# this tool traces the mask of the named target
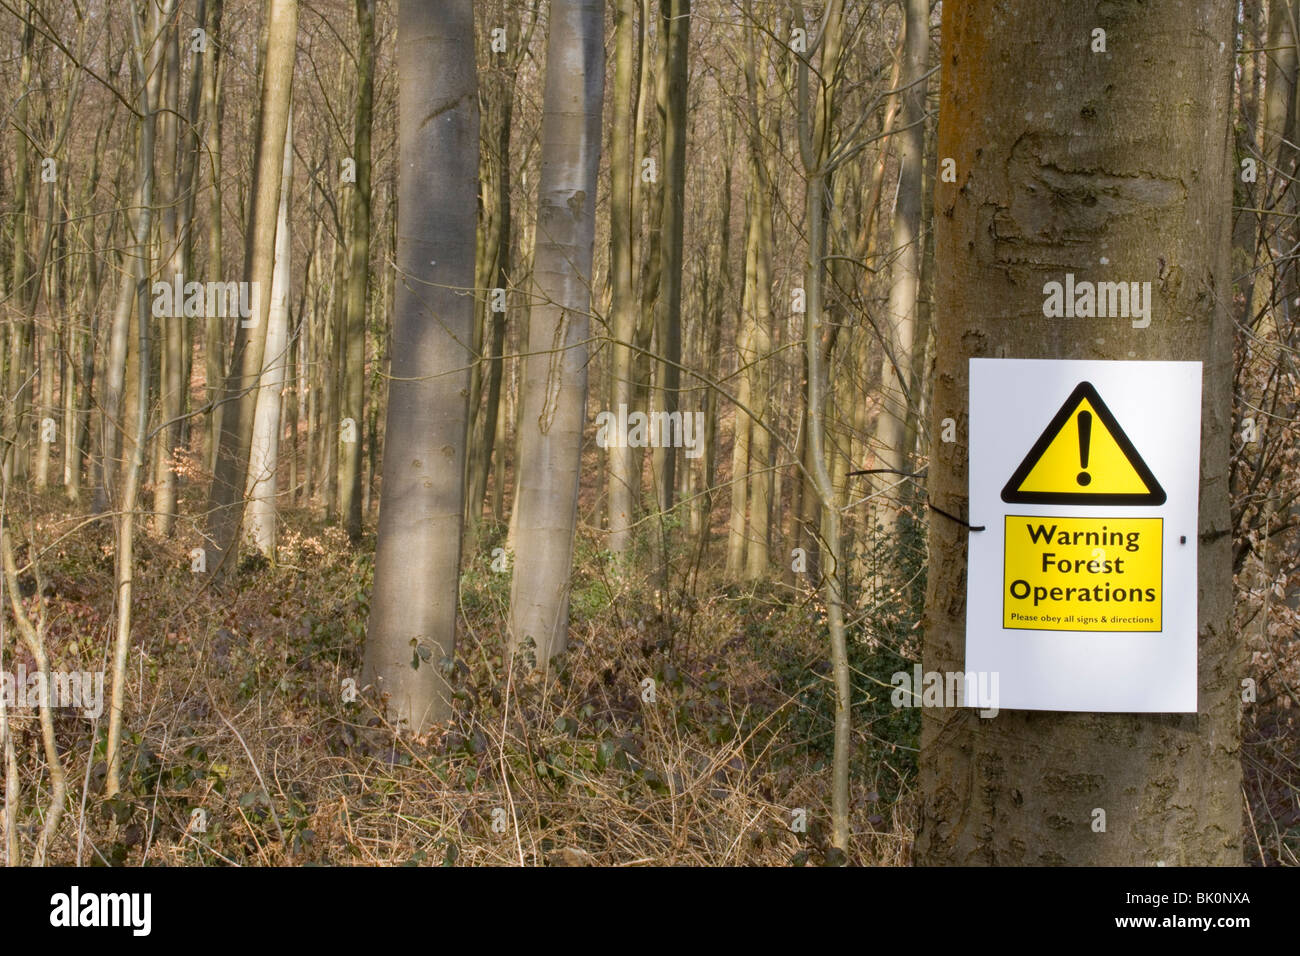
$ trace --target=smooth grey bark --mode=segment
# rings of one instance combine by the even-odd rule
[[[282,398],[289,355],[289,300],[292,253],[290,216],[293,164],[292,108],[284,142],[281,178],[282,184],[276,230],[274,269],[270,295],[264,364],[257,396],[247,484],[247,504],[244,521],[246,535],[262,554],[274,560],[276,547],[277,495]]]
[[[121,758],[127,672],[133,616],[134,554],[135,512],[144,463],[148,421],[150,359],[149,276],[152,270],[148,239],[152,224],[154,177],[154,142],[157,118],[156,94],[148,80],[150,73],[157,74],[160,59],[157,43],[161,27],[173,12],[176,0],[166,0],[164,6],[150,8],[156,25],[150,44],[143,42],[143,26],[133,6],[130,17],[136,78],[140,86],[140,125],[136,177],[134,227],[136,251],[131,274],[138,333],[137,359],[138,363],[132,453],[126,469],[118,509],[115,562],[116,612],[105,757],[107,769],[105,794],[115,797],[123,783]],[[127,301],[124,325],[129,327],[131,304]],[[148,68],[145,64],[145,51],[155,49]]]
[[[612,346],[610,409],[616,415],[621,406],[632,406],[634,356],[631,345],[636,333],[637,305],[633,284],[633,186],[635,158],[632,153],[634,100],[637,84],[635,55],[638,39],[637,0],[618,0],[615,15],[615,70],[610,153],[610,228],[611,232],[610,273],[612,286],[611,321],[614,342]],[[634,449],[619,441],[608,449],[607,517],[608,521],[608,549],[621,560],[626,559],[631,542],[634,501]]]
[[[159,41],[164,45],[162,92],[158,119],[160,145],[159,180],[160,201],[158,240],[160,248],[159,258],[163,263],[160,280],[171,284],[183,273],[185,264],[181,235],[182,227],[180,213],[182,184],[177,164],[181,133],[179,106],[180,54],[179,25],[174,18]],[[170,314],[161,317],[164,345],[160,358],[161,431],[155,446],[153,525],[157,534],[168,537],[172,532],[177,511],[178,475],[172,466],[174,453],[180,441],[184,386],[182,381],[185,320],[182,302],[175,302]]]
[[[363,678],[382,696],[389,718],[401,729],[419,733],[450,715],[450,695],[439,662],[455,651],[471,354],[475,304],[473,294],[479,158],[479,121],[472,2],[459,0],[436,4],[400,0],[398,11],[399,147],[397,279],[375,575]]]
[[[845,571],[840,511],[826,460],[825,410],[828,382],[824,300],[827,236],[826,216],[828,179],[843,153],[834,150],[833,133],[837,89],[843,49],[843,0],[832,0],[825,9],[818,32],[819,63],[814,73],[811,50],[799,58],[797,76],[799,152],[806,184],[807,257],[805,266],[806,306],[804,348],[807,377],[806,430],[803,505],[806,529],[819,528],[826,546],[825,563],[819,569],[822,594],[826,605],[831,664],[835,689],[831,843],[847,852],[850,837],[849,768],[851,753],[851,685],[843,608]]]
[[[690,0],[661,0],[665,68],[660,78],[659,105],[662,129],[663,176],[659,287],[655,316],[658,357],[656,372],[656,384],[665,412],[671,415],[678,411],[681,370],[681,317],[683,281],[687,119],[686,108],[689,73],[688,55],[691,15]],[[658,448],[652,457],[656,466],[656,487],[660,512],[669,512],[675,505],[677,450],[673,448]]]
[[[203,133],[203,158],[209,169],[210,186],[207,229],[208,279],[215,281],[223,280],[222,228],[223,208],[221,176],[222,136],[221,41],[220,36],[224,0],[213,0],[204,24],[209,40],[208,52],[204,57],[202,92],[202,109],[205,125]],[[219,402],[227,371],[224,322],[219,316],[205,318],[204,336],[205,396],[209,410],[205,418],[205,463],[215,471],[223,405]]]
[[[758,23],[752,20],[751,4],[747,2],[745,36],[739,47],[740,65],[745,78],[746,95],[744,108],[749,176],[741,314],[736,335],[737,379],[735,399],[728,532],[724,571],[729,580],[739,579],[746,566],[746,558],[751,531],[747,515],[750,507],[750,483],[758,475],[751,475],[751,443],[762,429],[743,409],[749,408],[758,394],[757,377],[759,373],[754,295],[757,288],[756,269],[762,219],[761,206],[768,201],[759,180],[766,177],[761,155],[765,130],[759,110],[762,78],[757,68],[756,34],[760,31]],[[762,546],[766,551],[767,541],[765,526]],[[764,462],[753,471],[762,471]]]
[[[741,351],[741,360],[747,364],[744,377],[750,411],[736,410],[737,420],[744,418],[749,426],[747,492],[742,496],[749,508],[748,531],[744,536],[744,579],[757,582],[769,572],[773,486],[773,473],[771,469],[773,413],[777,404],[772,400],[772,319],[771,296],[773,235],[773,181],[763,152],[772,125],[759,106],[766,93],[766,85],[759,69],[760,54],[755,31],[749,29],[744,63],[746,91],[748,162],[750,174],[749,242],[753,246],[747,249],[745,287],[742,296],[742,320],[746,328],[746,351]],[[739,473],[733,475],[733,490],[739,487]]]
[[[1296,119],[1294,107],[1297,77],[1297,17],[1300,13],[1300,5],[1293,0],[1272,0],[1269,5],[1268,27],[1266,48],[1268,65],[1262,121],[1264,159],[1270,167],[1286,171],[1294,160],[1297,147],[1294,138]]]
[[[909,418],[916,412],[916,397],[910,394],[910,374],[916,330],[922,254],[921,240],[922,183],[927,84],[925,80],[929,42],[929,0],[904,0],[905,25],[899,129],[893,138],[898,147],[900,172],[892,231],[889,297],[882,338],[880,405],[874,433],[874,451],[880,467],[909,472],[910,449],[906,440]],[[877,474],[873,489],[877,496],[873,511],[886,536],[896,527],[901,502],[897,500],[899,479],[894,473]]]
[[[576,522],[587,385],[589,311],[604,84],[603,5],[597,0],[556,0],[551,7],[542,125],[542,165],[539,183],[532,310],[524,372],[521,450],[517,471],[519,486],[509,632],[514,650],[530,638],[535,644],[536,664],[544,669],[567,645],[569,587]]]
[[[250,221],[247,232],[244,277],[250,284],[254,316],[237,323],[233,354],[226,382],[217,461],[210,492],[206,547],[208,573],[218,578],[233,568],[233,552],[237,551],[257,393],[263,366],[273,270],[276,223],[280,199],[282,152],[288,122],[296,49],[298,0],[270,0],[268,10],[267,49],[258,120]]]
[[[375,45],[375,0],[356,0],[356,14],[359,29],[357,79],[357,98],[352,155],[356,164],[356,181],[351,202],[351,227],[348,246],[349,265],[344,320],[341,324],[343,366],[340,395],[341,417],[353,421],[352,442],[341,442],[339,458],[339,511],[350,539],[356,541],[362,534],[362,466],[366,348],[365,337],[369,274],[371,215],[371,131],[373,107]]]
[[[1230,628],[1233,592],[1227,472],[1231,429],[1232,324],[1229,255],[1233,163],[1230,115],[1234,4],[1224,0],[1188,5],[1166,0],[1093,12],[1046,0],[970,0],[944,6],[938,155],[956,160],[957,183],[935,183],[937,353],[931,414],[933,435],[947,416],[959,421],[957,442],[935,442],[927,480],[930,500],[954,515],[966,513],[968,358],[1197,360],[1204,363],[1199,531],[1198,713],[1141,715],[1004,711],[990,720],[969,709],[924,708],[920,767],[923,802],[914,858],[930,865],[1223,865],[1243,862],[1239,692],[1245,660]],[[960,671],[964,665],[967,530],[943,516],[931,515],[923,670]],[[1043,284],[1068,272],[1095,279],[1153,282],[1151,326],[1134,329],[1129,318],[1062,320],[1043,317]],[[1107,30],[1107,54],[1089,52],[1092,28]],[[1096,807],[1106,811],[1106,832],[1091,829]]]
[[[16,296],[20,307],[36,300],[40,285],[40,275],[34,273],[28,260],[29,187],[31,166],[31,149],[27,138],[30,120],[30,98],[35,30],[32,4],[28,1],[23,22],[18,87],[22,92],[13,107],[15,128],[13,189],[12,278],[10,295]],[[30,353],[34,331],[34,316],[24,308],[22,317],[8,329],[8,357],[4,391],[9,400],[5,403],[2,429],[6,442],[0,461],[3,478],[21,480],[26,477],[26,457],[29,451],[26,433],[26,418],[31,390],[29,371]]]

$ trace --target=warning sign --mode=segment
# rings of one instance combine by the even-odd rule
[[[1094,519],[1005,516],[1003,627],[1015,629],[1087,631],[1161,631],[1163,522],[1160,518]]]
[[[1090,381],[1078,384],[1001,491],[1002,500],[1009,503],[1031,503],[1109,505],[1160,505],[1166,501],[1165,493]]]
[[[972,360],[970,364],[969,519],[973,528],[968,539],[966,672],[998,674],[998,708],[1072,711],[1187,712],[1196,710],[1197,584],[1197,518],[1200,448],[1200,363],[1115,361]]]

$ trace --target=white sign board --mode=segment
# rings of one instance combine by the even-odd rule
[[[969,533],[966,652],[966,672],[996,674],[998,709],[1116,712],[1195,712],[1197,701],[1197,527],[1200,449],[1201,362],[1179,362],[974,359],[970,361],[969,524],[985,529]]]

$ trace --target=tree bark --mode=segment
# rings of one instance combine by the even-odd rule
[[[224,0],[212,0],[205,25],[209,41],[209,52],[205,60],[205,74],[203,82],[202,105],[205,120],[204,137],[204,156],[208,164],[210,179],[210,188],[208,208],[207,273],[210,280],[223,280],[222,221],[224,215],[221,178],[222,136],[222,100],[220,78],[220,33]],[[207,316],[204,322],[205,394],[209,409],[205,419],[205,462],[209,468],[215,470],[220,436],[223,405],[219,402],[227,371],[224,320],[219,317]]]
[[[664,412],[670,415],[678,411],[681,370],[681,306],[683,282],[685,197],[685,163],[687,132],[686,101],[689,76],[688,56],[691,15],[690,0],[662,0],[665,70],[660,79],[660,111],[663,133],[662,149],[663,163],[662,210],[659,286],[655,318],[658,358],[656,381]],[[656,448],[658,506],[661,512],[671,511],[675,504],[676,448]]]
[[[567,645],[569,587],[576,522],[587,385],[589,313],[604,79],[603,4],[595,0],[556,0],[552,3],[542,121],[542,167],[538,193],[533,307],[525,363],[521,455],[517,472],[520,490],[516,526],[516,557],[512,582],[509,633],[514,651],[530,638],[535,644],[535,661],[543,670]]]
[[[610,273],[612,284],[611,322],[614,340],[611,363],[610,411],[617,416],[621,405],[632,409],[634,394],[633,385],[634,353],[631,346],[636,334],[637,304],[633,283],[633,181],[640,171],[632,153],[634,97],[637,87],[635,55],[639,34],[636,18],[637,0],[618,0],[615,16],[615,69],[610,152],[610,228],[611,234]],[[607,496],[608,548],[619,560],[626,560],[631,543],[637,482],[633,474],[636,456],[626,442],[617,442],[607,450],[609,460]]]
[[[32,75],[32,58],[35,30],[32,4],[28,3],[23,25],[18,86],[21,94],[13,107],[15,119],[12,255],[12,279],[9,294],[16,297],[21,314],[14,326],[8,329],[9,349],[5,395],[11,396],[5,406],[6,416],[3,426],[4,439],[12,441],[0,460],[4,480],[25,480],[28,449],[26,420],[31,391],[29,369],[35,319],[25,303],[35,300],[40,283],[39,275],[33,275],[28,260],[27,224],[29,219],[30,145],[28,141]]]
[[[274,269],[270,295],[264,365],[258,389],[250,454],[245,529],[248,538],[262,554],[274,561],[276,545],[276,527],[278,507],[277,486],[282,399],[289,356],[289,298],[292,255],[290,216],[293,164],[292,107],[283,147],[281,180],[282,184],[276,230]]]
[[[745,65],[747,95],[750,186],[750,236],[752,259],[747,255],[746,287],[742,296],[742,317],[747,329],[746,351],[740,353],[745,363],[749,409],[756,417],[749,422],[748,526],[743,577],[754,582],[768,575],[770,558],[773,473],[771,468],[773,415],[772,388],[771,282],[773,237],[772,216],[773,192],[772,182],[763,150],[771,126],[762,113],[761,101],[767,87],[757,67],[758,55],[751,30]]]
[[[133,6],[130,17],[137,81],[140,87],[140,126],[137,165],[136,205],[133,227],[136,245],[131,275],[138,330],[136,400],[134,412],[133,450],[125,474],[117,519],[115,564],[116,614],[105,759],[107,770],[105,793],[114,797],[124,784],[121,758],[127,672],[133,616],[134,558],[133,554],[135,514],[146,445],[150,364],[149,333],[149,278],[152,268],[148,242],[152,224],[154,168],[154,143],[157,99],[148,78],[159,70],[157,44],[161,27],[173,13],[175,0],[166,0],[164,6],[150,8],[158,26],[146,46],[139,17]],[[128,327],[132,304],[127,300],[124,327]],[[145,50],[156,50],[145,67]]]
[[[479,144],[479,114],[471,0],[452,0],[437,4],[399,0],[397,35],[399,95],[398,271],[374,589],[366,646],[364,681],[377,689],[394,724],[417,734],[450,715],[450,693],[439,663],[455,651],[467,431],[474,298],[465,292],[473,286]]]
[[[877,467],[911,472],[909,450],[906,440],[909,418],[915,411],[915,397],[911,395],[910,378],[916,327],[922,253],[920,238],[924,157],[924,129],[927,84],[925,80],[929,42],[929,0],[904,0],[905,16],[900,125],[892,140],[898,144],[900,171],[892,235],[889,299],[882,337],[880,408],[876,422],[874,448]],[[873,512],[887,539],[896,528],[901,500],[898,474],[885,473],[875,476]]]
[[[352,421],[351,442],[341,442],[339,464],[339,510],[349,537],[355,542],[362,534],[362,461],[364,421],[366,308],[369,285],[369,258],[371,215],[371,132],[373,105],[375,40],[375,0],[356,0],[356,13],[359,30],[357,78],[357,100],[354,131],[353,156],[356,166],[356,182],[352,197],[346,308],[346,316],[341,328],[344,337],[341,400],[341,417]]]
[[[936,183],[936,363],[931,432],[948,416],[966,423],[969,357],[1197,360],[1204,363],[1199,554],[1199,713],[1186,715],[1003,712],[989,722],[969,710],[925,709],[922,713],[922,819],[914,854],[923,864],[1221,865],[1242,863],[1239,722],[1242,654],[1230,630],[1232,599],[1227,473],[1231,420],[1231,340],[1229,251],[1232,145],[1229,125],[1234,5],[1214,0],[1193,6],[1162,0],[1080,16],[1079,8],[1041,0],[944,4],[939,156],[956,160],[957,183]],[[965,529],[946,517],[931,515],[924,649],[925,671],[962,670],[966,595]],[[1135,329],[1129,319],[1048,319],[1042,315],[1042,286],[1069,271],[1118,280],[1151,280],[1154,300],[1150,327]],[[928,480],[930,500],[952,514],[962,514],[967,493],[967,450],[961,428],[956,443],[935,442]],[[1094,27],[1107,30],[1107,53],[1091,53],[1088,40]],[[1096,807],[1106,811],[1106,832],[1091,829]]]
[[[162,101],[159,105],[161,161],[159,165],[161,202],[159,237],[161,269],[160,281],[170,284],[183,275],[185,264],[181,238],[180,206],[182,185],[177,168],[180,134],[179,95],[180,56],[179,25],[174,21],[165,26],[163,65],[164,71]],[[153,528],[159,536],[172,534],[177,510],[177,473],[173,466],[173,456],[179,444],[183,394],[182,376],[185,320],[183,302],[174,302],[169,314],[160,317],[164,341],[160,371],[162,421],[154,472]]]
[[[238,322],[230,372],[227,376],[218,455],[210,493],[208,522],[207,569],[216,578],[230,571],[237,548],[257,393],[263,365],[274,264],[276,221],[279,206],[282,151],[287,125],[295,59],[298,9],[297,0],[269,0],[267,51],[257,129],[252,211],[247,235],[244,276],[251,285],[250,299],[255,303],[249,322]]]

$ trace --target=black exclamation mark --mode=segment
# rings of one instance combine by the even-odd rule
[[[1088,468],[1092,414],[1085,410],[1080,412],[1077,419],[1080,454],[1080,461],[1082,469],[1076,479],[1079,485],[1087,486],[1092,479],[1086,469]]]

